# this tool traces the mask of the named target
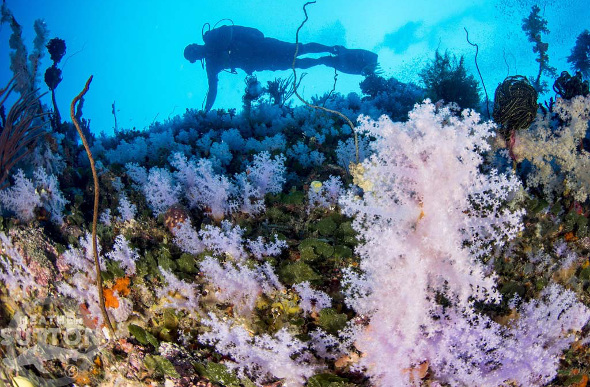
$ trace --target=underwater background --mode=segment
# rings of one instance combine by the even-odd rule
[[[0,12],[0,387],[115,386],[211,387],[588,386],[590,379],[590,11],[587,1],[421,1],[417,2],[353,1],[49,1],[4,0]]]
[[[65,111],[80,85],[92,74],[95,79],[92,93],[87,96],[85,117],[92,120],[92,132],[113,133],[112,102],[116,102],[118,123],[121,127],[142,129],[156,120],[162,120],[183,112],[188,108],[201,108],[207,91],[207,76],[198,64],[190,64],[182,57],[184,47],[191,43],[202,43],[201,30],[205,22],[214,25],[223,19],[230,19],[237,25],[257,28],[267,36],[294,43],[296,30],[302,20],[302,1],[177,1],[172,4],[157,1],[95,2],[24,0],[7,3],[23,28],[24,42],[31,43],[34,37],[33,21],[40,18],[46,21],[51,37],[59,37],[67,42],[67,53],[62,63],[64,77],[56,96],[60,110]],[[559,69],[569,69],[567,58],[577,36],[587,27],[590,11],[585,1],[507,1],[430,1],[393,3],[379,0],[369,2],[326,0],[318,2],[309,8],[310,18],[300,33],[301,42],[314,42],[370,50],[378,54],[380,65],[386,77],[392,76],[403,82],[419,82],[419,71],[437,49],[465,56],[465,64],[471,73],[475,73],[474,59],[475,49],[466,42],[464,27],[469,31],[471,41],[479,45],[478,61],[484,81],[491,92],[507,75],[536,73],[535,55],[521,28],[521,21],[534,5],[538,5],[550,31],[546,38],[551,65]],[[239,70],[237,74],[221,73],[216,107],[228,109],[241,107],[245,73]],[[330,91],[333,85],[333,69],[318,65],[308,71],[301,93],[308,98]],[[0,33],[1,79],[10,79],[8,49],[9,28],[4,24]],[[345,95],[358,90],[359,76],[340,74],[335,90]],[[266,72],[256,73],[262,84],[276,77],[287,78],[291,71]],[[42,69],[52,64],[46,55],[42,60]],[[231,24],[226,20],[220,24]]]

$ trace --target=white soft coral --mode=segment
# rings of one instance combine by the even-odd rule
[[[496,325],[476,323],[490,320],[474,311],[473,301],[493,302],[499,298],[494,275],[488,273],[475,254],[474,247],[499,245],[520,230],[522,212],[508,209],[505,203],[521,187],[516,177],[481,172],[482,159],[480,152],[489,148],[486,138],[492,135],[493,123],[479,123],[479,115],[468,110],[456,118],[447,108],[437,109],[429,101],[414,108],[407,123],[393,123],[384,116],[377,123],[363,118],[361,129],[378,139],[374,142],[375,154],[354,171],[357,183],[365,190],[362,200],[352,192],[340,202],[346,213],[355,216],[354,226],[364,243],[356,250],[362,259],[360,267],[364,273],[359,277],[349,272],[344,281],[349,283],[347,303],[359,313],[371,318],[368,327],[356,332],[355,344],[364,354],[360,365],[365,367],[378,385],[409,385],[413,367],[427,362],[436,374],[453,385],[467,383],[474,378],[485,385],[494,385],[498,380],[519,379],[519,375],[507,375],[513,362],[508,354],[499,355],[499,347],[507,342],[502,338],[505,333]],[[485,339],[495,352],[480,350],[475,347],[442,345],[445,340],[459,333]],[[451,363],[459,364],[465,358],[472,360],[450,374],[445,366]],[[477,366],[487,362],[495,362],[503,374]],[[450,304],[443,310],[435,300],[442,294]],[[542,379],[556,369],[550,367],[535,375]],[[527,339],[516,330],[510,333],[515,341]],[[569,328],[580,329],[583,323],[576,323]]]
[[[242,326],[232,324],[232,320],[220,320],[213,314],[209,314],[209,319],[204,319],[203,324],[211,328],[211,330],[198,336],[201,343],[215,346],[216,351],[232,359],[224,363],[229,369],[235,370],[240,377],[247,376],[255,381],[257,386],[261,386],[270,379],[276,378],[283,379],[284,387],[296,387],[303,386],[306,380],[316,372],[316,368],[310,361],[311,357],[307,345],[288,332],[286,328],[283,328],[273,335],[265,334],[254,336]]]
[[[590,194],[590,153],[583,148],[582,142],[586,134],[590,117],[590,95],[586,96],[577,96],[569,100],[558,98],[552,110],[559,115],[560,120],[552,120],[552,116],[539,114],[529,129],[516,133],[515,145],[513,151],[518,161],[525,159],[531,162],[533,168],[527,177],[527,185],[542,187],[546,196],[551,198],[568,190],[580,202],[585,201]]]

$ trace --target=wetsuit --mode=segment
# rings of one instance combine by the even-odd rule
[[[205,58],[209,89],[208,93],[205,110],[209,111],[213,105],[216,98],[219,72],[226,70],[234,72],[236,68],[240,68],[250,75],[255,71],[275,70],[286,70],[292,68],[296,44],[282,41],[272,38],[265,37],[262,32],[254,28],[239,26],[223,26],[206,32],[203,37],[205,50]],[[377,65],[377,55],[369,51],[363,50],[348,50],[340,46],[328,46],[316,43],[300,44],[298,55],[303,55],[311,53],[326,53],[331,55],[315,58],[298,58],[295,64],[297,68],[305,69],[321,64],[332,67],[349,74],[361,74],[363,70]]]

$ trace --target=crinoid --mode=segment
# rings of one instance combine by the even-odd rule
[[[493,117],[496,122],[501,125],[501,133],[506,136],[511,132],[527,128],[529,127],[535,118],[537,111],[537,92],[526,77],[517,75],[508,77],[496,88],[494,99],[494,104]]]

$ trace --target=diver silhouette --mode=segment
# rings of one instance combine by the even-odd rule
[[[232,25],[225,25],[208,31],[203,34],[204,45],[196,44],[189,44],[184,51],[184,57],[190,62],[205,61],[209,88],[205,107],[205,111],[209,111],[212,107],[217,96],[218,75],[221,71],[228,70],[235,74],[238,67],[250,75],[255,71],[271,70],[271,71],[291,69],[296,46],[295,44],[267,37],[260,31],[254,28]],[[347,49],[342,46],[328,46],[316,43],[299,44],[298,56],[313,53],[324,53],[329,54],[318,58],[296,58],[295,67],[301,69],[305,69],[318,65],[330,66],[344,73],[357,75],[374,72],[377,66],[377,54],[366,50],[354,49]]]

